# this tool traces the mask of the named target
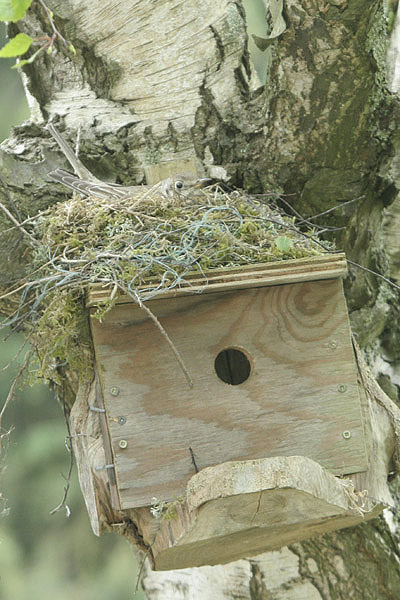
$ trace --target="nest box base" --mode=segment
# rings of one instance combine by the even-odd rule
[[[280,548],[285,545],[337,529],[355,525],[367,518],[375,517],[384,507],[380,506],[359,508],[350,480],[338,479],[314,461],[304,456],[268,458],[248,461],[230,462],[206,468],[191,478],[187,490],[187,506],[182,506],[177,519],[162,523],[152,547],[156,570],[167,570],[221,564]]]

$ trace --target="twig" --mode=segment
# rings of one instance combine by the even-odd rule
[[[299,223],[300,223],[304,222],[310,226],[314,226],[311,222],[303,217],[289,202],[282,197],[281,196],[277,199],[280,201],[288,208],[289,208],[298,219],[300,219]]]
[[[26,282],[20,286],[1,295],[0,296],[0,300],[13,295],[14,294],[20,291],[30,285],[35,285],[49,281],[54,281],[58,279],[60,279],[60,275],[55,275],[46,277],[43,278],[32,282],[30,281]]]
[[[22,233],[30,239],[33,244],[37,246],[39,243],[34,236],[33,236],[19,223],[8,209],[1,203],[0,202],[0,207],[3,211]]]
[[[6,184],[0,175],[0,181],[3,187],[4,191],[9,203],[12,207],[14,210],[16,214],[18,219],[21,220],[21,216],[17,207],[12,198],[8,188]],[[22,237],[21,233],[20,235],[16,240],[8,256],[8,260],[10,261],[10,257],[13,255],[15,250],[18,246],[22,238]]]
[[[69,467],[67,477],[63,476],[66,482],[62,499],[56,507],[50,511],[50,515],[54,514],[63,508],[65,508],[67,517],[71,516],[70,515],[70,510],[66,502],[70,486],[71,478],[74,462],[74,457],[72,447],[69,445],[67,448],[70,454]],[[64,405],[64,414],[67,431],[68,434],[66,439],[68,439],[70,443],[72,438],[68,419],[67,415],[65,411],[65,403]]]
[[[139,587],[141,574],[143,570],[147,556],[149,555],[151,549],[151,545],[146,551],[144,554],[144,556],[140,564],[140,565],[136,581],[136,584],[134,594],[135,595],[137,594]]]
[[[376,272],[353,261],[349,259],[346,259],[348,263],[377,277],[383,280],[388,283],[392,287],[400,290],[400,285],[397,284],[392,281],[379,273]]]
[[[52,28],[53,32],[54,35],[60,38],[60,39],[67,48],[69,45],[68,41],[66,40],[55,26],[53,18],[52,13],[43,0],[39,0],[40,5],[42,6],[45,11],[50,24]]]
[[[17,374],[14,378],[8,393],[7,397],[3,406],[0,412],[0,428],[1,426],[2,419],[8,406],[12,399],[14,394],[15,388],[21,376],[27,367],[29,363],[32,353],[32,349],[26,353],[24,362],[20,368]]]
[[[325,233],[332,233],[337,231],[341,231],[346,229],[346,227],[337,227],[325,226],[327,227],[318,228],[318,235],[322,235]]]
[[[16,214],[18,219],[21,220],[21,216],[19,212],[18,208],[13,200],[9,191],[8,187],[0,175],[0,183],[1,183],[4,190],[6,196],[9,202]]]
[[[174,344],[166,331],[159,321],[155,314],[144,304],[137,293],[138,292],[132,292],[117,280],[114,280],[114,282],[119,288],[122,291],[133,299],[139,306],[143,310],[147,313],[150,318],[155,324],[167,342],[174,354],[184,374],[190,388],[193,388],[193,382],[191,377],[188,371],[178,350]]]
[[[306,218],[301,215],[290,203],[281,196],[277,199],[282,202],[286,207],[288,207],[299,220],[296,221],[296,226],[300,226],[304,223],[312,227],[320,229],[320,226],[312,222],[317,218],[328,214],[347,205],[357,201],[365,197],[361,196],[342,203],[335,206],[323,212],[310,216]],[[337,227],[325,226],[323,230],[327,231],[329,230],[334,231],[342,229]],[[319,235],[325,232],[323,231],[318,231]]]
[[[63,476],[66,481],[66,483],[64,487],[64,491],[63,496],[61,501],[55,508],[51,510],[49,514],[52,515],[54,514],[63,508],[65,508],[67,517],[71,516],[70,515],[70,510],[66,502],[69,490],[72,471],[74,463],[73,453],[71,448],[70,453],[70,459],[68,472],[67,477]]]
[[[347,205],[362,199],[366,196],[361,196],[359,197],[358,197],[342,203],[331,208],[325,211],[309,217],[307,218],[313,220],[321,216],[323,216],[343,207]],[[307,222],[306,219],[303,219],[304,222]],[[301,220],[298,224],[299,224],[303,223],[302,222]]]
[[[0,369],[0,371],[4,371],[8,369],[15,361],[19,356],[28,342],[31,335],[32,334],[29,334],[19,348],[14,356],[5,366]]]
[[[2,230],[2,233],[6,233],[15,229],[19,226],[21,226],[36,220],[38,217],[45,216],[51,210],[47,210],[42,212],[40,212],[35,215],[31,217],[28,217],[19,223],[18,226],[13,226],[6,229]]]

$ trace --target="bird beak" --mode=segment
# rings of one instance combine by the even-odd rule
[[[194,186],[195,189],[197,189],[205,187],[210,184],[213,180],[210,178],[202,178],[197,180]]]

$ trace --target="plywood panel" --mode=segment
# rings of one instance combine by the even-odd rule
[[[154,325],[136,305],[124,304],[116,306],[101,323],[92,318],[92,328],[116,465],[117,478],[122,508],[149,505],[153,496],[166,500],[183,492],[187,481],[195,473],[190,451],[191,447],[199,469],[227,461],[291,455],[308,456],[335,473],[352,473],[366,470],[366,458],[354,359],[350,340],[348,318],[340,279],[335,279],[228,292],[157,300],[147,303],[157,315],[178,349],[195,385],[190,389],[172,351]],[[239,385],[229,385],[218,378],[214,369],[214,361],[219,352],[228,347],[243,349],[250,360],[251,370],[249,378]],[[352,433],[350,438],[343,437],[344,430]],[[121,439],[127,442],[126,448],[120,448]]]
[[[335,278],[343,276],[347,270],[347,265],[345,254],[337,253],[283,261],[276,261],[268,263],[259,263],[236,267],[226,267],[209,271],[204,275],[197,273],[188,273],[183,279],[180,287],[174,287],[157,293],[157,298],[166,298],[203,293],[207,294],[216,292],[301,282]],[[96,306],[107,301],[114,286],[113,284],[105,286],[101,284],[96,284],[91,287],[87,301],[87,306]],[[131,298],[125,294],[119,293],[117,299],[118,303],[131,302]]]

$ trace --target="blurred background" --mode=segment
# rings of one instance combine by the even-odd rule
[[[88,517],[79,486],[75,468],[67,501],[72,513],[68,519],[64,508],[52,516],[49,512],[61,502],[65,482],[61,474],[68,475],[69,456],[64,443],[67,434],[62,411],[48,388],[42,384],[17,390],[16,397],[7,410],[3,423],[3,430],[12,429],[7,454],[0,463],[0,600],[73,600],[122,600],[134,597],[138,571],[135,555],[128,543],[117,535],[108,534],[99,539],[91,531]],[[29,114],[19,73],[11,68],[15,60],[0,59],[0,142],[7,138],[12,127],[27,119]],[[6,339],[7,332],[0,330],[0,411],[6,398],[12,381],[25,354],[26,349],[8,369],[2,370],[16,354],[23,343],[23,336],[14,334]],[[0,23],[0,48],[6,41],[4,23]],[[140,590],[134,598],[141,600],[145,597]]]

